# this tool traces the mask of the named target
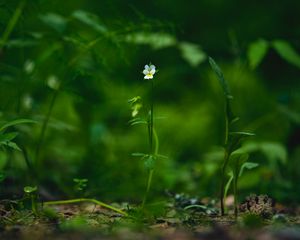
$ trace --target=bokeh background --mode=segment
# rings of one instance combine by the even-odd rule
[[[38,184],[44,198],[56,198],[80,196],[91,196],[107,201],[119,201],[140,202],[145,190],[147,175],[142,159],[130,155],[134,152],[147,152],[148,140],[145,126],[130,126],[131,110],[127,100],[135,96],[142,96],[145,109],[149,108],[150,84],[144,80],[142,72],[144,65],[151,61],[159,70],[154,79],[155,83],[154,104],[156,120],[155,124],[160,140],[160,153],[169,157],[156,162],[151,198],[159,199],[165,197],[164,190],[168,189],[174,192],[182,192],[201,197],[218,197],[224,124],[223,110],[224,100],[221,88],[207,61],[208,56],[213,57],[222,68],[232,90],[234,111],[240,118],[237,128],[254,132],[256,136],[244,142],[251,153],[250,161],[259,163],[259,167],[246,172],[240,180],[241,198],[251,193],[268,194],[283,203],[297,203],[300,199],[300,55],[300,2],[296,0],[278,1],[191,0],[139,1],[107,0],[96,1],[78,0],[69,1],[23,0],[0,0],[0,31],[2,35],[0,59],[0,121],[4,122],[19,118],[35,119],[37,124],[25,124],[14,127],[19,134],[15,141],[24,151],[18,151],[2,148],[0,154],[0,170],[6,177],[0,187],[2,197],[20,196],[24,186]],[[3,42],[3,35],[17,10],[21,13],[7,39]],[[88,179],[86,190],[79,192],[74,187],[74,178]],[[43,137],[40,131],[46,126]]]

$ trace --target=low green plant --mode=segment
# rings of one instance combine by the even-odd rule
[[[23,188],[25,194],[24,199],[30,199],[31,203],[31,207],[32,211],[35,215],[38,215],[38,201],[37,203],[38,197],[38,191],[37,186],[25,186],[24,189]]]
[[[85,190],[87,186],[88,182],[88,179],[83,179],[75,178],[73,179],[74,185],[74,189],[79,192],[81,192]]]
[[[224,157],[221,169],[221,178],[220,201],[220,208],[222,217],[225,214],[224,199],[231,183],[233,183],[234,197],[234,210],[236,218],[238,214],[238,180],[242,173],[245,168],[251,169],[257,166],[257,164],[253,163],[246,162],[249,156],[248,153],[241,148],[241,141],[246,138],[254,135],[253,133],[242,131],[234,131],[234,124],[240,119],[234,115],[232,111],[231,102],[233,100],[233,96],[231,94],[229,86],[220,68],[212,58],[209,58],[209,62],[218,79],[223,91],[225,97],[224,112],[225,125],[224,129]],[[229,173],[230,177],[226,185],[226,174],[228,166],[232,169]]]
[[[145,167],[148,172],[148,176],[146,190],[143,200],[142,205],[142,209],[145,206],[149,192],[151,187],[154,170],[155,163],[158,158],[164,158],[165,156],[158,154],[159,148],[159,139],[156,131],[154,125],[154,83],[153,76],[157,71],[154,65],[150,64],[149,65],[145,65],[145,69],[143,71],[144,79],[149,80],[151,96],[150,101],[150,109],[146,111],[146,116],[141,116],[141,110],[143,106],[141,97],[137,96],[133,98],[128,101],[131,105],[132,113],[132,118],[129,122],[131,125],[144,124],[147,126],[148,133],[149,149],[149,153],[134,153],[131,155],[141,158],[144,162]]]
[[[18,145],[14,142],[14,139],[18,136],[18,132],[7,132],[7,130],[10,126],[11,127],[21,124],[28,123],[35,123],[35,121],[27,119],[19,119],[15,120],[3,123],[0,127],[0,148],[6,147],[21,151],[21,150]]]

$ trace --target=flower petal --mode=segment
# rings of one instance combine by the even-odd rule
[[[150,74],[146,74],[148,75],[145,75],[144,79],[152,79],[153,77],[154,76]]]
[[[156,66],[155,68],[155,65],[150,65],[150,69],[152,70],[153,68],[155,71]]]
[[[144,69],[145,67],[145,70],[149,70],[150,66],[149,68],[149,65],[145,65]]]
[[[149,73],[153,75],[154,75],[156,70],[155,69],[151,69]]]
[[[143,71],[144,76],[145,75],[149,74],[149,70],[145,69]]]

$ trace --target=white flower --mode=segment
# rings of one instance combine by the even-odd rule
[[[145,67],[143,71],[144,76],[145,74],[144,79],[153,79],[153,75],[155,74],[156,70],[154,65],[145,65]]]

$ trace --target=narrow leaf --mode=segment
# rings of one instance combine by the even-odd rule
[[[234,176],[233,171],[230,171],[229,174],[229,178],[225,186],[224,193],[224,198],[226,198],[228,193],[228,191],[233,180]]]
[[[11,148],[15,150],[22,151],[16,143],[9,141],[11,142],[4,143],[5,146],[6,144],[6,146]]]
[[[248,49],[247,56],[248,54],[248,60],[251,68],[253,69],[257,67],[261,62],[265,56],[268,50],[269,46],[268,42],[262,39],[260,39],[256,41],[252,43],[251,43]]]
[[[187,42],[181,42],[178,46],[182,56],[184,60],[186,60],[192,67],[196,67],[197,66],[201,63],[205,61],[207,57],[206,55],[200,47],[196,44],[191,43]]]
[[[66,29],[67,24],[67,20],[62,16],[55,13],[47,13],[43,15],[40,15],[39,18],[46,24],[58,32],[61,33]]]
[[[209,61],[210,65],[217,76],[224,93],[227,99],[231,99],[233,98],[230,92],[229,86],[227,82],[224,77],[222,70],[220,68],[216,63],[211,57],[209,57]]]
[[[101,23],[97,15],[87,12],[86,12],[82,10],[76,10],[72,15],[74,18],[82,22],[91,27],[97,31],[101,33],[103,33],[107,32],[107,28]]]
[[[11,126],[13,126],[26,123],[37,123],[37,122],[32,120],[26,119],[16,119],[18,120],[14,120],[6,123],[0,127],[0,132],[7,128]]]
[[[246,162],[244,163],[243,163],[240,169],[239,176],[240,177],[241,177],[245,169],[246,169],[250,170],[259,166],[259,164],[257,163],[250,162]]]
[[[280,40],[276,40],[272,42],[272,45],[279,55],[285,60],[291,64],[292,64],[300,68],[300,56],[296,51],[287,41]]]

